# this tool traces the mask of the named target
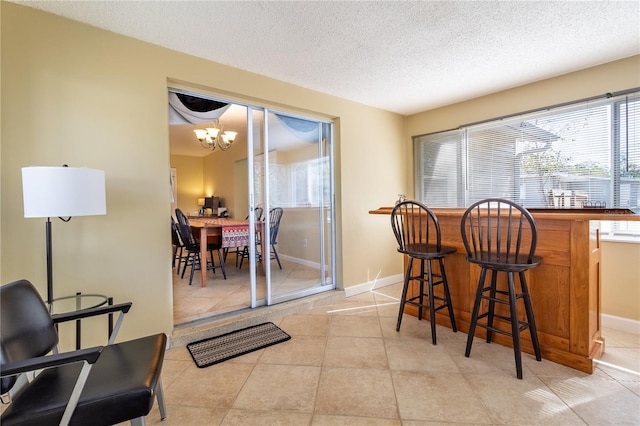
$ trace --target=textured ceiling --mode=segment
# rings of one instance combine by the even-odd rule
[[[640,1],[424,1],[416,2],[394,1],[305,1],[301,2],[251,1],[14,1],[20,3],[158,45],[319,91],[402,114],[410,114],[506,89],[640,53]]]

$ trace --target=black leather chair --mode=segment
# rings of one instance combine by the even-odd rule
[[[444,264],[444,257],[455,252],[457,248],[442,245],[440,227],[436,215],[425,205],[416,201],[409,200],[398,203],[391,212],[391,225],[398,244],[397,251],[408,256],[408,262],[406,270],[397,323],[396,331],[400,330],[402,319],[406,303],[418,307],[418,319],[422,320],[423,314],[423,308],[428,307],[430,316],[432,343],[436,345],[436,311],[447,308],[453,332],[457,330]],[[417,293],[407,298],[410,281],[417,281],[419,285]],[[413,264],[414,260],[421,262],[419,272],[413,274]],[[442,286],[442,297],[434,292],[434,286]],[[432,262],[438,262],[438,271],[434,272]]]
[[[131,306],[131,302],[51,316],[45,304],[37,291],[28,280],[19,280],[0,287],[0,369],[1,373],[0,394],[9,393],[11,401],[2,414],[0,423],[4,426],[15,425],[110,425],[131,420],[132,425],[144,425],[144,417],[149,413],[157,397],[162,420],[166,417],[160,374],[163,362],[167,338],[165,334],[158,334],[112,345],[115,334],[110,337],[108,345],[61,353],[57,353],[58,336],[57,323],[121,311],[115,330],[116,334],[124,315]],[[31,381],[24,380],[25,374],[36,374]]]
[[[512,337],[517,377],[522,380],[522,370],[520,332],[529,329],[536,360],[540,362],[541,356],[534,315],[527,285],[525,271],[535,268],[541,264],[542,258],[535,255],[537,240],[537,230],[533,217],[525,208],[507,199],[491,198],[473,203],[462,216],[461,225],[462,238],[469,262],[481,267],[470,324],[465,354],[469,358],[476,327],[486,328],[486,342],[491,343],[493,332]],[[521,298],[523,302],[527,320],[520,319],[518,312],[518,302]],[[506,284],[497,280],[498,273],[506,273]],[[515,273],[519,278],[521,291],[517,291],[514,278]],[[491,271],[491,283],[485,287],[487,271]],[[486,308],[485,312],[479,313],[481,306]]]

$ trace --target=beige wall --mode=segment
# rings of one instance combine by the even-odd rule
[[[202,197],[205,193],[204,187],[203,166],[204,162],[202,157],[198,157],[170,155],[170,167],[176,168],[176,187],[177,191],[176,202],[176,207],[181,209],[186,214],[197,211],[201,208],[197,204],[197,199]]]
[[[0,283],[4,283],[28,277],[44,294],[45,280],[44,220],[23,218],[19,168],[30,165],[48,166],[65,164],[103,169],[106,174],[107,216],[73,218],[69,223],[53,222],[54,278],[57,296],[79,291],[109,294],[117,301],[131,301],[135,304],[119,336],[126,338],[156,331],[172,332],[171,250],[166,218],[170,215],[167,89],[169,82],[232,99],[335,119],[336,128],[338,235],[338,286],[361,284],[380,273],[382,277],[402,272],[401,258],[393,253],[393,238],[387,227],[388,219],[367,214],[370,209],[389,204],[408,187],[402,171],[405,167],[404,117],[155,46],[11,3],[0,2],[1,12],[1,190]]]
[[[243,198],[243,200],[236,200],[235,168],[238,161],[247,158],[247,152],[246,141],[238,139],[230,149],[226,151],[214,152],[204,157],[203,168],[204,166],[204,179],[205,193],[208,197],[214,195],[221,198],[224,207],[228,209],[230,217],[242,219],[246,218],[247,207],[240,211],[236,205],[247,206],[247,197],[241,197],[239,193],[238,198]]]
[[[610,242],[606,241],[602,243],[602,296],[601,309],[604,314],[640,321],[640,244],[633,243]]]

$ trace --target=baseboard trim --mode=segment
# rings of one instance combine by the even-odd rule
[[[364,283],[351,286],[345,288],[345,297],[348,297],[363,293],[365,293],[373,290],[379,288],[398,283],[403,281],[403,274],[398,274],[378,279],[377,277],[371,281]]]
[[[320,264],[317,262],[307,260],[290,256],[282,254],[279,253],[279,257],[281,260],[285,260],[298,264],[312,268],[320,270]],[[324,268],[328,271],[328,266]]]
[[[640,335],[640,321],[630,319],[606,314],[601,314],[601,322],[603,327],[605,327],[625,332]]]

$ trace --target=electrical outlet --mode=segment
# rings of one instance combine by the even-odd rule
[[[303,247],[306,248],[308,243],[308,240],[305,238],[303,241]]]

